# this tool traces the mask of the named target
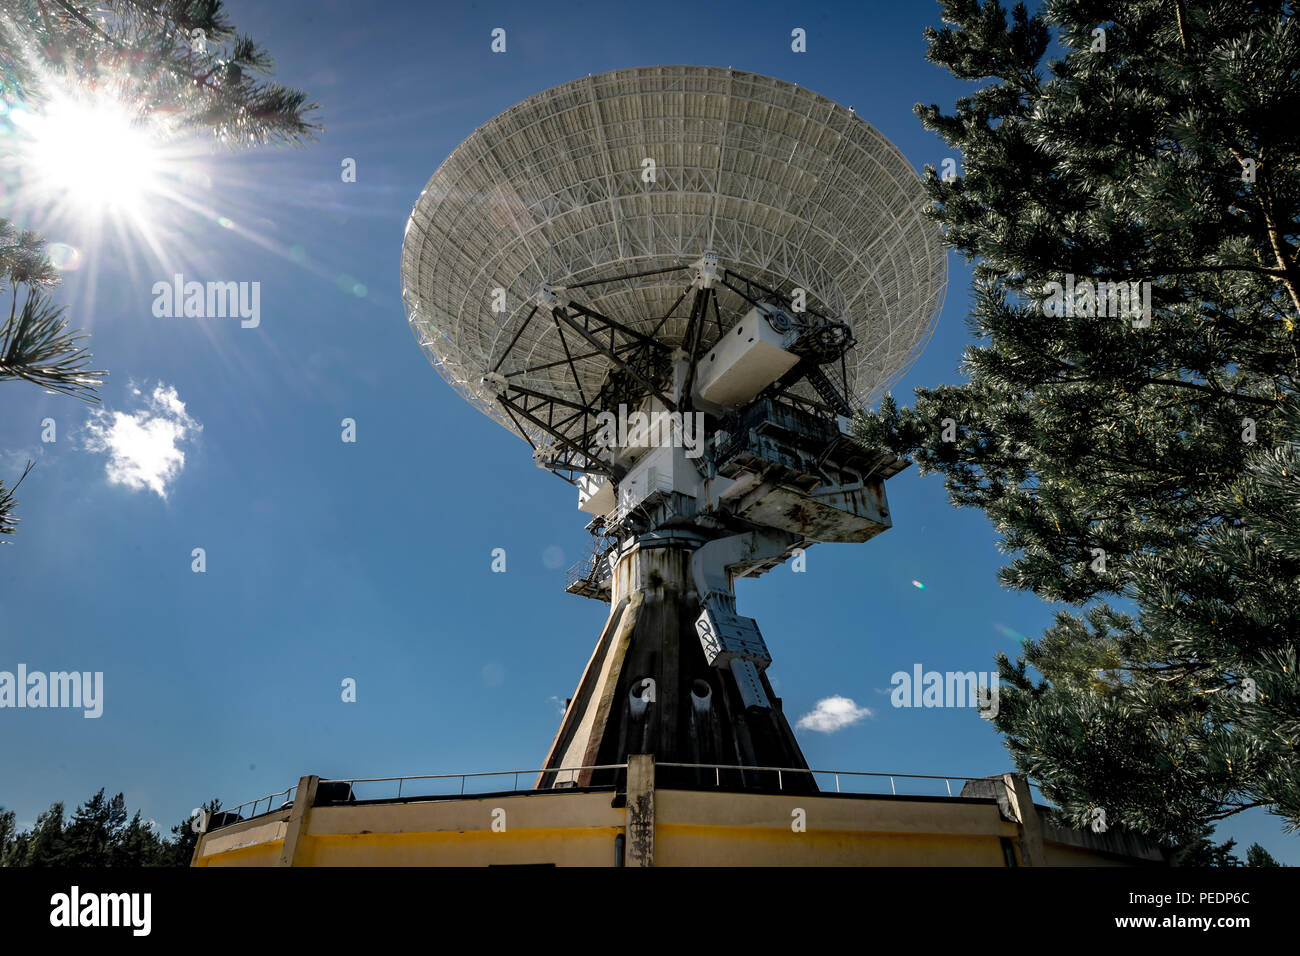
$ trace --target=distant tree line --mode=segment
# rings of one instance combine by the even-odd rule
[[[56,802],[40,815],[30,830],[18,832],[14,812],[0,808],[0,866],[61,867],[87,868],[182,867],[189,865],[198,836],[188,819],[171,828],[172,839],[165,839],[153,823],[143,821],[138,810],[129,819],[123,793],[108,799],[103,788],[74,811],[70,819],[66,817],[64,803]],[[203,810],[219,810],[220,802],[213,800],[203,805]]]

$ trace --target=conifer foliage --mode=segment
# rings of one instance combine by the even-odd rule
[[[1300,126],[1300,29],[1286,4],[1147,0],[1049,0],[1036,15],[977,0],[944,0],[942,29],[928,29],[929,59],[979,86],[947,115],[937,106],[917,106],[917,115],[945,141],[960,165],[946,178],[928,166],[924,181],[946,241],[973,263],[972,346],[963,357],[966,384],[918,390],[909,409],[889,399],[856,422],[860,439],[916,458],[922,472],[942,474],[953,504],[983,509],[1011,558],[999,575],[1004,585],[1073,605],[1013,663],[1000,656],[1003,689],[996,723],[1017,763],[1077,827],[1104,818],[1178,846],[1196,842],[1208,823],[1259,805],[1300,826],[1300,416],[1297,321],[1300,317]]]
[[[208,132],[232,147],[271,143],[296,144],[313,138],[318,128],[308,116],[316,107],[303,92],[265,80],[275,66],[272,57],[250,37],[238,33],[219,0],[10,0],[0,12],[0,50],[4,58],[6,86],[38,107],[56,86],[107,89],[152,122],[165,121],[171,132],[187,129]]]

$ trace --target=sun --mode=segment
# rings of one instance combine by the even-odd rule
[[[9,116],[24,137],[19,146],[24,174],[34,192],[75,212],[95,216],[110,212],[134,217],[143,213],[150,197],[160,189],[164,156],[161,145],[147,123],[112,96],[85,93],[61,96],[43,105],[38,113],[14,109]]]

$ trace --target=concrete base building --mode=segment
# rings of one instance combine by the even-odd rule
[[[1158,848],[1137,837],[1114,831],[1095,833],[1060,829],[1049,823],[1046,807],[1033,804],[1025,778],[1010,774],[968,781],[957,796],[843,793],[766,793],[657,786],[653,756],[634,755],[619,775],[627,784],[445,796],[429,795],[357,800],[363,784],[408,788],[432,781],[455,784],[455,778],[407,778],[385,781],[321,781],[314,775],[302,778],[281,807],[232,822],[226,817],[198,839],[193,866],[491,866],[496,865],[633,866],[1162,866],[1167,861]],[[919,778],[899,776],[892,783],[913,783]]]

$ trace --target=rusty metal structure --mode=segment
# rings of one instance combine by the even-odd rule
[[[864,542],[892,525],[883,483],[908,464],[887,452],[864,448],[850,437],[850,415],[879,396],[924,348],[942,303],[947,265],[917,175],[899,151],[852,110],[784,81],[728,69],[681,66],[622,70],[569,82],[526,99],[481,126],[440,165],[414,206],[401,251],[403,295],[411,328],[436,368],[463,397],[531,445],[535,463],[574,485],[594,541],[590,556],[567,576],[569,592],[610,602],[610,615],[535,785],[540,788],[602,786],[601,771],[564,772],[626,763],[629,754],[650,754],[665,764],[726,764],[737,788],[767,789],[766,767],[807,767],[765,672],[772,659],[757,623],[736,610],[734,579],[762,574],[819,541]]]

